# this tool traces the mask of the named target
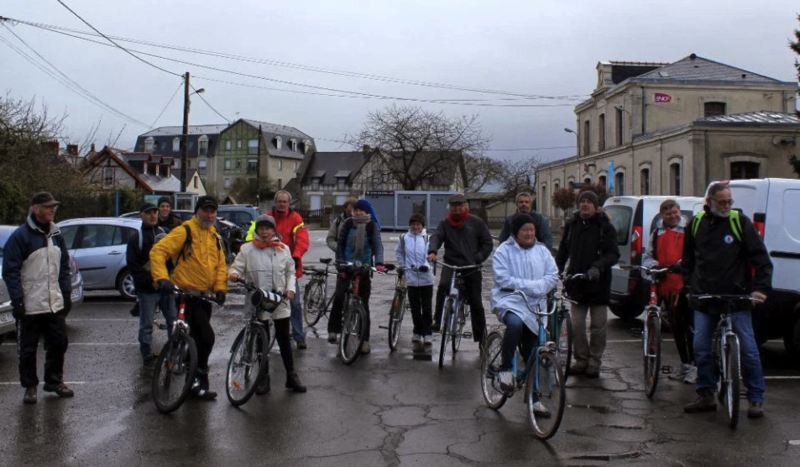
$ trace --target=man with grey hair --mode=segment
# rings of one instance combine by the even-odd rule
[[[536,240],[546,246],[550,250],[552,246],[553,239],[548,221],[539,213],[532,210],[532,195],[528,192],[519,192],[515,199],[517,209],[517,213],[527,213],[533,218],[536,232]],[[504,243],[511,235],[512,214],[505,219],[504,224],[498,238],[499,245]]]

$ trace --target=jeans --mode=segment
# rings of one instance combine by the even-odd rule
[[[176,318],[175,301],[171,295],[157,292],[141,292],[137,294],[140,309],[138,339],[142,357],[146,360],[151,359],[153,354],[152,347],[153,323],[156,310],[156,306],[160,307],[167,324],[168,337],[171,337],[172,329]]]
[[[574,334],[573,348],[576,369],[590,368],[599,370],[606,345],[607,335],[607,317],[608,311],[606,305],[580,303],[571,305],[571,316]],[[587,313],[590,317],[590,339],[587,338],[586,327]]]
[[[747,389],[747,398],[749,402],[764,403],[765,381],[752,325],[751,312],[736,312],[731,315],[732,326],[739,339],[743,383]],[[695,331],[694,340],[694,354],[698,369],[697,392],[704,391],[716,392],[718,378],[715,372],[715,365],[712,354],[713,338],[720,315],[695,311],[694,316]]]
[[[20,383],[25,388],[38,386],[39,381],[37,374],[37,351],[40,335],[44,336],[45,347],[44,383],[56,385],[63,382],[64,357],[68,346],[68,339],[64,314],[43,313],[43,314],[26,315],[23,319],[16,321],[19,362]]]
[[[502,361],[499,369],[503,371],[512,369],[515,352],[517,347],[521,346],[521,354],[526,364],[533,349],[538,343],[538,336],[527,327],[519,316],[509,310],[503,317],[503,321],[506,326],[501,348]]]
[[[293,337],[295,341],[305,340],[303,311],[302,308],[299,281],[296,283],[295,294],[294,298],[290,301],[291,312],[290,317]]]
[[[413,334],[424,336],[430,336],[432,333],[431,329],[432,321],[432,307],[433,285],[416,287],[410,285],[407,290],[408,299],[411,311],[413,324]]]

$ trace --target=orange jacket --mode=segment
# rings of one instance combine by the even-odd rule
[[[274,208],[267,213],[274,218],[276,223],[276,233],[279,234],[283,243],[289,246],[292,258],[296,261],[296,277],[301,278],[303,273],[302,262],[302,258],[308,250],[310,245],[309,235],[302,218],[299,213],[290,208],[285,213],[276,212]],[[249,242],[255,234],[255,221],[253,221],[250,227],[246,238]]]

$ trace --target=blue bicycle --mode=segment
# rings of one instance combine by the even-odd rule
[[[523,300],[530,312],[536,315],[538,326],[538,344],[533,348],[524,368],[519,368],[518,361],[523,361],[519,348],[512,363],[513,385],[514,389],[508,390],[501,388],[500,378],[501,352],[503,337],[503,332],[495,329],[487,336],[481,363],[481,378],[482,392],[487,406],[495,410],[500,409],[508,398],[512,396],[515,390],[525,389],[525,401],[527,408],[527,418],[536,436],[544,441],[551,438],[557,431],[562,420],[566,397],[564,376],[559,359],[558,345],[554,342],[547,340],[548,332],[544,317],[552,315],[554,308],[547,312],[531,309],[524,291],[501,287],[502,292],[519,295]]]
[[[443,367],[444,359],[448,342],[452,345],[452,359],[454,359],[459,348],[462,337],[472,337],[472,333],[464,332],[463,330],[467,320],[470,316],[470,304],[466,299],[461,297],[461,292],[464,287],[463,275],[465,270],[472,270],[473,272],[479,269],[481,265],[455,266],[440,262],[438,263],[454,271],[451,276],[449,292],[444,305],[441,326],[441,331],[442,337],[439,358],[439,368]]]

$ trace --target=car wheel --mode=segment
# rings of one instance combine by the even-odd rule
[[[133,278],[129,271],[126,269],[119,274],[117,281],[117,289],[122,297],[126,300],[132,301],[136,299],[134,283]]]

